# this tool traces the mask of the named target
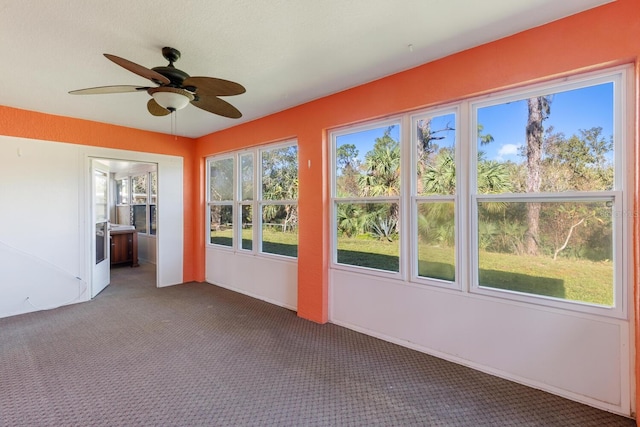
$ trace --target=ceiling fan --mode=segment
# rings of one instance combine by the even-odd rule
[[[104,86],[71,91],[68,93],[81,95],[92,94],[104,94],[145,91],[153,97],[147,103],[148,111],[155,116],[163,116],[185,107],[190,103],[195,106],[211,113],[230,118],[238,118],[242,116],[241,112],[229,103],[219,98],[219,96],[229,96],[242,94],[247,90],[241,85],[231,81],[209,77],[192,77],[183,71],[174,67],[173,63],[180,59],[180,52],[176,49],[169,47],[163,47],[162,52],[163,57],[169,61],[169,65],[155,67],[150,69],[114,55],[104,54],[109,60],[134,73],[150,80],[158,86],[152,87],[146,87],[130,85]]]

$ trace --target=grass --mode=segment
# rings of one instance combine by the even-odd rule
[[[613,306],[613,263],[561,258],[554,261],[549,257],[540,256],[536,257],[481,251],[479,255],[480,270],[479,274],[480,286],[508,290],[607,306]],[[338,241],[338,263],[379,269],[395,272],[399,271],[399,245],[397,241],[391,242],[360,237],[356,238],[340,237]],[[419,250],[418,270],[420,276],[453,281],[455,277],[454,258],[454,249],[420,245]],[[265,228],[263,232],[263,251],[269,253],[297,257],[298,251],[298,232],[283,232]],[[211,232],[211,242],[231,246],[232,230]],[[251,230],[243,230],[243,249],[252,248]]]
[[[587,260],[559,258],[555,261],[548,257],[541,256],[535,257],[481,251],[479,255],[479,280],[481,286],[507,290],[607,306],[613,306],[613,263],[609,261],[605,262],[595,262]],[[342,237],[338,239],[338,262],[351,265],[375,268],[391,271],[398,271],[399,261],[399,246],[397,242],[391,242]],[[454,249],[419,245],[418,273],[420,276],[452,281],[455,279],[454,256]]]
[[[480,257],[480,284],[484,286],[530,293],[607,306],[613,306],[613,263],[609,261],[596,262],[582,259],[570,259],[560,258],[555,261],[549,257],[541,256],[534,257],[481,252]]]
[[[285,232],[277,231],[271,228],[264,228],[262,235],[262,251],[266,253],[274,254],[292,257],[297,257],[298,249],[298,235],[297,231],[291,232],[292,231]],[[230,247],[233,246],[233,229],[228,229],[224,230],[211,232],[211,243]],[[242,249],[249,250],[253,249],[252,233],[252,229],[243,229],[242,234]]]

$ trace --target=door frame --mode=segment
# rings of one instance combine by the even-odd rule
[[[184,245],[184,162],[182,157],[158,154],[86,146],[81,152],[79,160],[83,166],[81,179],[83,183],[79,197],[81,225],[79,245],[83,274],[87,279],[89,289],[93,288],[91,269],[92,265],[91,235],[93,228],[91,213],[91,160],[95,158],[117,161],[125,161],[157,164],[158,193],[157,198],[158,209],[157,214],[156,254],[156,287],[164,287],[183,283]]]

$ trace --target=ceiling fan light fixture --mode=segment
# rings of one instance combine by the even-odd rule
[[[185,107],[194,99],[194,95],[190,92],[184,89],[168,87],[160,87],[156,88],[148,89],[149,94],[153,97],[158,104],[171,112],[179,110]]]

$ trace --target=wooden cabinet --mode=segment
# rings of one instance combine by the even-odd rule
[[[139,266],[138,261],[138,236],[136,230],[123,230],[115,231],[111,230],[111,243],[110,260],[111,264],[131,263],[132,268]]]

